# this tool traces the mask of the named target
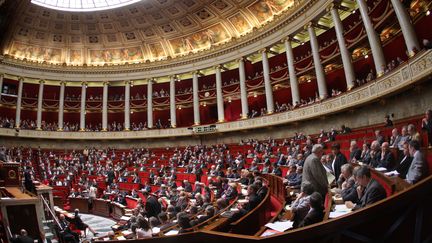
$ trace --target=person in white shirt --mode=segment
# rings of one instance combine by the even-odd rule
[[[152,230],[148,221],[143,217],[139,217],[137,221],[136,238],[138,239],[151,238],[152,236]]]

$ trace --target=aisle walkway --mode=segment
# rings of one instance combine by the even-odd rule
[[[107,235],[110,230],[111,232],[111,226],[115,225],[117,223],[116,222],[110,219],[94,215],[80,213],[82,221],[87,224],[97,232],[99,232],[98,237],[102,236],[102,237]],[[90,240],[90,239],[94,237],[92,233],[88,230],[86,239]]]

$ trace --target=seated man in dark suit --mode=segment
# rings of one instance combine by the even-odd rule
[[[64,215],[62,214],[60,214],[59,219],[58,232],[63,242],[69,242],[78,243],[79,241],[79,235],[75,232],[71,230],[69,226],[69,222],[66,220]]]
[[[271,174],[273,174],[280,177],[282,176],[282,171],[277,164],[278,163],[273,163],[272,168],[273,166],[272,172],[271,170]]]
[[[248,202],[244,203],[239,203],[238,206],[239,212],[235,213],[229,218],[229,222],[233,222],[239,219],[253,209],[260,203],[260,199],[258,195],[255,193],[257,193],[257,189],[255,185],[253,184],[248,186],[247,191],[248,195],[247,200],[248,198]]]
[[[268,188],[266,184],[265,186],[261,180],[256,180],[254,183],[254,184],[257,189],[257,195],[260,201],[264,199],[267,194],[268,190]]]
[[[323,220],[324,216],[324,212],[323,199],[320,193],[316,192],[313,192],[309,198],[311,208],[303,220],[299,223],[299,227],[302,227],[321,222]]]
[[[357,143],[354,139],[350,144],[350,156],[349,161],[354,162],[359,161],[361,158],[362,151],[358,148],[358,144]]]
[[[27,231],[25,229],[21,229],[20,231],[20,235],[15,237],[15,238],[12,239],[12,242],[15,243],[34,243],[34,240],[30,237],[28,235]]]
[[[212,206],[207,206],[205,209],[205,215],[203,215],[199,217],[195,220],[191,221],[191,224],[192,226],[197,225],[209,219],[214,216],[215,212],[215,208]]]
[[[390,151],[389,144],[388,142],[384,142],[381,147],[381,156],[379,161],[377,167],[382,167],[387,169],[387,171],[389,171],[393,170],[395,166],[395,161],[392,152]]]
[[[378,141],[373,141],[371,144],[371,149],[370,154],[369,165],[375,168],[378,167],[379,161],[380,163],[381,155],[381,146]]]
[[[358,185],[355,181],[354,175],[356,171],[352,166],[351,164],[345,164],[341,167],[343,180],[339,179],[338,181],[338,185],[340,185],[340,194],[344,202],[346,201],[350,201],[354,203],[357,203],[359,199],[358,198],[357,191],[356,189]]]
[[[396,168],[396,170],[399,174],[399,177],[403,179],[405,179],[413,159],[413,157],[411,157],[409,150],[409,145],[406,141],[403,145],[403,155]]]
[[[359,185],[357,188],[358,198],[360,198],[359,204],[355,205],[354,210],[365,207],[374,203],[381,200],[386,198],[386,192],[382,185],[375,180],[371,178],[371,173],[369,167],[365,166],[361,166],[356,172],[355,176],[356,180]]]
[[[162,231],[176,224],[176,223],[168,221],[168,218],[167,213],[163,212],[161,212],[158,216],[158,218],[160,222],[160,231]]]

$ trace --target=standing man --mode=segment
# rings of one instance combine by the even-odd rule
[[[321,144],[315,144],[312,148],[312,153],[306,158],[303,169],[302,182],[301,189],[307,184],[311,184],[316,192],[319,192],[324,198],[328,190],[328,182],[325,169],[324,168],[320,161],[320,159],[323,154],[323,148]]]
[[[431,148],[432,146],[432,110],[430,109],[426,111],[425,116],[422,120],[422,129],[426,131],[428,136],[428,147]]]
[[[332,165],[332,169],[334,173],[336,180],[338,180],[341,174],[341,166],[347,163],[347,160],[345,156],[340,151],[340,144],[338,143],[336,143],[332,145],[332,153],[334,156],[334,158],[331,165]]]

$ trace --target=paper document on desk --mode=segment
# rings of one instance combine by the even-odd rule
[[[124,236],[132,235],[130,234],[134,233],[130,230],[125,230],[120,233]]]
[[[168,232],[164,235],[168,236],[173,235],[177,235],[179,231],[177,230],[172,230]]]
[[[131,217],[123,216],[119,219],[123,221],[128,221],[130,218]]]
[[[395,171],[392,171],[384,173],[386,176],[398,176],[400,173],[398,171],[394,170]]]
[[[250,200],[244,199],[240,199],[239,198],[238,203],[243,203],[241,204],[246,203]]]
[[[335,176],[331,173],[327,171],[326,173],[328,182],[329,184],[333,184],[331,183],[335,180]]]
[[[283,232],[293,227],[293,221],[277,221],[273,223],[267,223],[265,226],[274,230],[281,232]]]
[[[117,240],[125,240],[127,239],[123,236],[119,236],[118,235]]]
[[[158,227],[153,227],[152,229],[152,233],[155,234],[159,234],[160,232],[160,228]]]
[[[330,212],[329,218],[336,218],[342,216],[351,212],[351,209],[347,208],[345,204],[339,204],[341,205],[337,205],[335,206],[335,210],[334,212]]]
[[[387,170],[387,169],[383,167],[379,167],[374,169],[377,171],[382,172],[388,171]]]
[[[261,236],[261,237],[272,236],[270,235],[280,234],[281,232],[275,230],[269,229],[268,229],[262,233]]]

